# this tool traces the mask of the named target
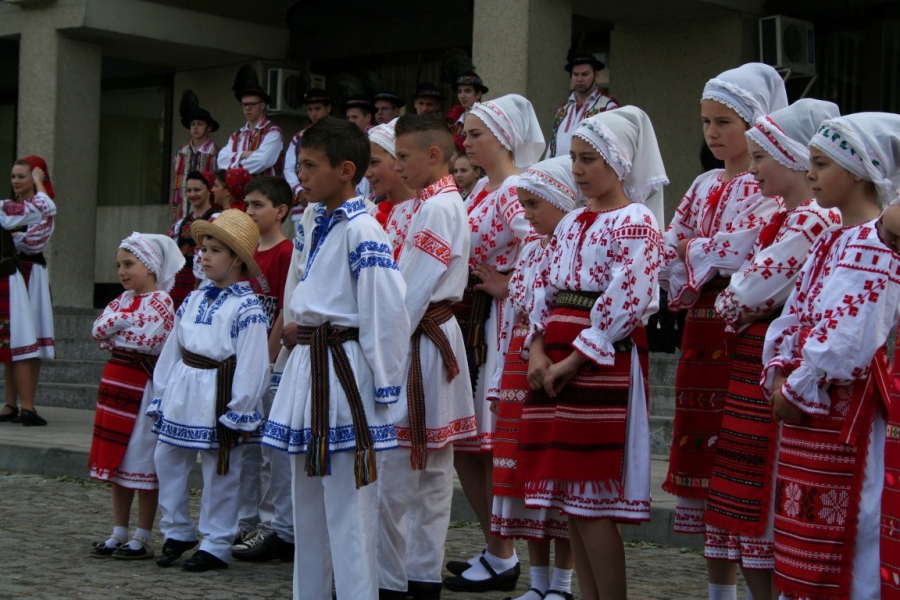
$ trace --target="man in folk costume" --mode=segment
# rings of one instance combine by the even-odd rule
[[[456,147],[461,154],[466,152],[463,143],[465,139],[463,132],[465,119],[475,104],[482,101],[482,97],[489,91],[478,74],[470,70],[459,75],[455,80],[452,87],[457,96],[459,104],[452,107],[447,116],[447,120],[455,139]]]
[[[612,97],[603,93],[596,81],[596,74],[606,68],[605,64],[589,53],[570,50],[565,70],[570,73],[573,90],[566,102],[558,109],[554,120],[548,148],[545,158],[567,155],[570,148],[572,135],[580,122],[599,113],[620,107],[617,101]]]
[[[238,73],[232,88],[236,99],[241,103],[246,123],[241,129],[231,135],[228,141],[218,154],[218,168],[225,169],[242,167],[255,176],[262,175],[281,175],[283,160],[284,137],[280,128],[266,117],[267,105],[271,102],[271,98],[259,84],[256,72],[251,65],[245,65]]]
[[[304,94],[304,102],[309,120],[307,127],[295,134],[289,143],[284,158],[284,177],[290,186],[294,197],[294,203],[291,213],[291,220],[295,223],[299,221],[305,207],[305,203],[301,199],[303,188],[299,180],[299,166],[300,140],[305,130],[332,112],[332,101],[330,96],[323,88],[312,88]]]
[[[173,187],[172,191],[173,223],[186,215],[185,202],[187,182],[186,175],[192,171],[211,172],[216,171],[216,158],[220,149],[208,135],[219,129],[219,124],[206,109],[200,108],[198,96],[190,89],[183,92],[179,110],[182,125],[190,131],[190,140],[175,152],[173,163]]]
[[[413,105],[417,115],[428,113],[440,114],[444,95],[435,84],[426,81],[417,85],[413,97]]]
[[[407,102],[391,91],[384,90],[374,95],[375,119],[377,124],[384,124],[389,122],[400,116],[400,110]]]

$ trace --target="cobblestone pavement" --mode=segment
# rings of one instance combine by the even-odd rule
[[[3,564],[3,576],[0,580],[0,598],[56,600],[75,598],[105,599],[140,598],[200,599],[290,598],[292,569],[289,563],[249,564],[234,560],[228,570],[198,574],[185,572],[179,568],[159,569],[152,560],[136,561],[97,560],[87,557],[91,541],[104,539],[111,529],[110,489],[102,485],[69,478],[49,479],[40,475],[0,473],[0,494],[3,510],[0,520],[0,554]],[[694,551],[630,543],[626,549],[630,599],[651,600],[702,598],[706,596],[705,567],[702,557]],[[470,557],[480,550],[482,544],[477,526],[466,523],[455,523],[449,532],[446,550],[447,560]],[[500,600],[514,594],[498,593],[475,595],[444,591],[444,600],[457,600],[473,596],[482,600]],[[523,561],[523,575],[517,593],[527,590],[527,551],[522,543],[516,549]],[[193,515],[199,515],[199,497],[193,497]],[[158,549],[162,542],[155,527],[154,546]]]

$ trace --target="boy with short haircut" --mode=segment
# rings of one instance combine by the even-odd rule
[[[292,454],[294,524],[297,537],[305,541],[295,548],[293,598],[319,600],[331,596],[332,564],[337,597],[370,600],[377,599],[376,545],[377,525],[376,486],[367,485],[376,480],[375,451],[396,447],[397,440],[389,406],[398,400],[404,377],[410,322],[403,302],[407,288],[392,255],[386,234],[353,191],[369,161],[369,141],[365,134],[349,122],[327,116],[308,129],[301,140],[301,182],[309,195],[310,209],[316,212],[315,224],[298,243],[302,268],[297,287],[290,295],[289,313],[298,320],[285,325],[283,340],[291,349],[265,430],[264,443]]]
[[[470,378],[460,375],[460,365],[467,361],[462,333],[450,307],[461,300],[467,280],[470,244],[467,214],[453,178],[449,173],[449,160],[454,151],[454,140],[441,116],[434,114],[401,116],[395,127],[396,169],[409,187],[420,191],[414,200],[412,221],[400,246],[398,264],[407,286],[406,305],[414,329],[410,344],[411,361],[400,401],[393,409],[400,448],[379,454],[379,522],[379,575],[380,599],[400,600],[410,595],[416,600],[440,599],[444,547],[452,503],[453,442],[473,437],[477,434]]]
[[[239,536],[242,542],[235,545],[231,553],[234,558],[255,562],[262,562],[277,558],[293,560],[294,540],[290,488],[290,463],[284,454],[254,445],[245,449],[239,516]],[[247,215],[258,225],[261,240],[253,257],[261,269],[261,275],[250,282],[267,315],[269,336],[268,353],[270,363],[274,363],[280,349],[283,318],[284,292],[293,249],[293,245],[283,234],[281,226],[291,207],[292,197],[290,187],[283,178],[266,176],[257,178],[249,182],[244,190]],[[264,413],[268,415],[274,394],[270,389],[263,397]]]
[[[246,279],[260,275],[253,257],[260,234],[252,219],[240,211],[229,208],[213,222],[198,220],[191,225],[192,234],[201,244],[204,274],[212,284],[190,293],[176,313],[174,328],[163,348],[154,373],[154,397],[146,413],[155,418],[153,430],[159,437],[154,456],[159,484],[160,527],[166,541],[156,563],[164,568],[175,564],[184,552],[198,544],[189,508],[188,477],[200,454],[204,481],[199,526],[203,540],[198,551],[182,565],[188,572],[227,568],[231,546],[238,529],[239,484],[244,446],[240,445],[262,424],[262,397],[267,385],[268,367],[266,356],[266,314]]]

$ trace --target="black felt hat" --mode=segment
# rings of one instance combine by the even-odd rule
[[[209,111],[200,107],[198,98],[192,90],[188,89],[183,92],[179,108],[179,112],[181,123],[184,127],[189,129],[193,120],[202,120],[208,124],[210,133],[219,130],[219,125],[217,121],[213,119]]]
[[[470,85],[477,90],[479,90],[483,93],[487,93],[489,90],[483,83],[482,79],[473,71],[469,71],[464,73],[463,73],[457,77],[452,87],[456,91],[460,85]]]
[[[374,107],[367,97],[363,95],[353,95],[348,98],[344,105],[344,111],[350,108],[359,108],[370,113],[374,112]]]
[[[244,65],[237,73],[232,89],[235,97],[239,102],[246,96],[250,95],[258,97],[267,104],[271,104],[271,98],[262,87],[259,82],[257,74],[252,65]]]
[[[417,86],[413,95],[413,98],[424,97],[428,97],[442,100],[445,96],[435,84],[425,81],[427,82],[422,82]]]
[[[406,105],[406,101],[401,98],[392,92],[390,91],[384,90],[379,92],[374,95],[373,102],[376,102],[380,100],[383,100],[391,102],[395,108],[400,108]]]
[[[328,105],[333,104],[330,96],[323,88],[311,88],[304,94],[304,98],[303,100],[304,104],[320,103]]]
[[[593,54],[587,53],[582,53],[572,56],[570,56],[567,63],[564,67],[566,71],[571,73],[574,66],[586,64],[592,66],[595,71],[600,71],[605,68],[605,64],[594,56]]]

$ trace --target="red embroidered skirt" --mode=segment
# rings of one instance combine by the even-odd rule
[[[715,443],[715,459],[711,478],[704,522],[729,533],[756,538],[762,536],[771,517],[771,496],[778,439],[778,426],[774,419],[770,402],[763,394],[759,384],[762,368],[761,358],[769,322],[756,322],[737,335],[728,392],[726,396],[720,435]]]
[[[644,374],[648,372],[648,354],[644,327],[633,330],[630,338],[618,344],[614,365],[601,367],[587,361],[556,398],[550,398],[543,390],[527,394],[522,414],[516,485],[549,480],[580,482],[614,481],[621,483],[622,479],[631,371],[631,344],[637,344]],[[589,310],[556,307],[551,313],[544,336],[545,352],[554,363],[560,361],[573,351],[571,344],[582,330],[591,326]],[[646,377],[644,383],[647,392]]]
[[[800,598],[823,599],[849,598],[860,500],[872,424],[881,397],[870,380],[862,380],[853,385],[832,387],[830,393],[832,406],[830,414],[824,417],[807,417],[801,425],[783,423],[777,470],[774,513],[775,561],[775,586],[783,594]],[[850,422],[857,426],[851,434],[846,431]],[[886,360],[881,351],[875,360]]]
[[[170,294],[173,301],[173,307],[176,311],[181,305],[189,293],[195,289],[196,281],[193,271],[192,262],[193,256],[187,260],[185,266],[175,275],[175,282]]]
[[[881,507],[880,548],[881,566],[880,570],[881,580],[881,594],[883,600],[900,600],[900,339],[899,337],[894,356],[892,376],[889,383],[890,396],[887,431],[885,446],[885,476]]]
[[[89,469],[96,479],[107,481],[112,478],[121,464],[134,428],[146,384],[150,376],[137,360],[127,360],[124,353],[117,353],[108,361],[101,376],[92,442],[89,458]],[[150,358],[134,354],[136,358]]]
[[[497,419],[494,437],[493,464],[493,496],[523,497],[522,489],[516,486],[516,474],[519,438],[519,426],[526,395],[530,389],[527,379],[528,361],[521,358],[520,354],[528,329],[526,325],[516,325],[513,330],[500,384],[501,391],[497,411]]]
[[[715,443],[720,432],[725,396],[729,387],[732,357],[734,346],[734,334],[725,332],[725,323],[715,315],[714,306],[716,297],[728,284],[729,278],[717,277],[705,285],[695,304],[687,313],[675,383],[676,391],[676,407],[672,445],[670,451],[668,476],[662,486],[669,493],[688,498],[706,499],[715,457]]]

